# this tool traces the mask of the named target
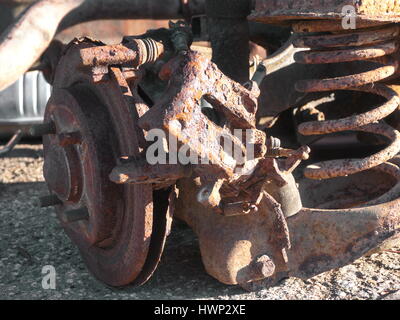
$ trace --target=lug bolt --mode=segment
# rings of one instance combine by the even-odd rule
[[[64,214],[67,222],[74,222],[84,220],[88,220],[89,218],[89,213],[87,208],[85,207],[82,208],[66,211]]]
[[[56,132],[56,127],[53,121],[51,121],[46,123],[34,125],[31,127],[29,131],[31,136],[41,136],[49,134],[55,134]]]
[[[47,195],[39,198],[38,201],[38,206],[42,208],[58,205],[60,205],[63,203],[56,195],[52,194],[53,195]]]

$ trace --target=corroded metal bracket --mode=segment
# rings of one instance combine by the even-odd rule
[[[139,119],[139,124],[143,130],[161,129],[170,137],[177,140],[176,148],[187,147],[200,162],[191,165],[193,171],[202,178],[203,188],[197,193],[197,201],[223,215],[230,216],[250,213],[256,211],[263,193],[264,182],[269,181],[278,189],[295,183],[291,180],[289,184],[282,175],[282,171],[290,174],[302,159],[308,158],[309,149],[303,148],[299,151],[287,150],[268,144],[265,133],[255,128],[255,117],[259,92],[257,85],[251,82],[251,88],[246,88],[225,76],[207,57],[197,52],[189,51],[174,58],[167,63],[160,72],[160,78],[169,80],[169,85],[161,99],[145,114]],[[137,165],[117,166],[110,177],[114,181],[120,183],[124,180],[133,183],[137,176]],[[158,176],[162,180],[171,180],[175,173],[162,172],[156,167],[152,167],[152,172],[140,182],[154,182],[153,176]],[[203,112],[202,103],[205,99],[219,116],[220,123],[215,122]],[[273,164],[273,157],[288,157],[282,169]],[[297,212],[302,207],[299,200],[294,202],[289,215]],[[240,151],[242,159],[238,159],[232,151],[235,147]],[[226,150],[224,142],[231,141],[233,149]],[[184,178],[180,163],[174,166],[183,175],[175,179]],[[168,145],[168,153],[176,152],[175,146]],[[292,191],[295,196],[298,192],[295,187]]]
[[[265,137],[255,129],[255,114],[257,107],[256,99],[259,93],[257,86],[250,91],[226,77],[211,63],[207,57],[195,52],[189,52],[185,55],[181,55],[175,58],[164,67],[161,73],[162,79],[169,79],[170,85],[162,100],[157,102],[139,121],[139,125],[146,130],[161,128],[178,139],[178,146],[186,145],[200,157],[207,157],[211,164],[203,166],[199,164],[197,170],[201,170],[202,167],[214,168],[216,174],[226,178],[232,176],[237,165],[236,160],[230,155],[223,151],[221,137],[227,137],[245,153],[245,142],[233,134],[233,129],[249,129],[253,131],[254,141],[248,141],[255,145],[256,157],[262,156],[266,149],[261,146],[265,145]],[[202,99],[208,101],[225,120],[225,126],[221,126],[210,120],[202,111]]]

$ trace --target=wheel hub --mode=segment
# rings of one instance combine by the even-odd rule
[[[50,189],[55,193],[60,200],[74,202],[79,201],[81,196],[83,181],[82,179],[81,164],[78,153],[75,148],[70,146],[62,147],[54,144],[48,147],[46,160],[44,166],[44,176]]]
[[[92,80],[95,75],[89,76],[87,70],[78,69],[79,61],[73,61],[74,53],[82,48],[93,47],[97,45],[85,40],[75,43],[61,60],[56,73],[53,92],[46,109],[44,123],[39,128],[43,136],[44,154],[44,175],[51,194],[47,199],[49,205],[55,205],[61,224],[70,238],[78,247],[85,262],[92,273],[100,280],[112,286],[121,286],[129,284],[141,284],[147,281],[156,268],[162,252],[169,226],[169,218],[170,189],[154,191],[151,185],[136,186],[132,185],[118,185],[110,180],[109,175],[121,158],[137,156],[141,150],[138,144],[140,131],[135,121],[135,105],[128,103],[134,100],[125,100],[124,96],[133,94],[122,90],[122,84],[127,86],[118,69],[113,70],[116,77],[102,83],[96,83]],[[157,201],[153,203],[153,192],[157,194]]]

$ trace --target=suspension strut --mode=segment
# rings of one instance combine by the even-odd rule
[[[371,27],[369,23],[360,25],[356,31],[349,32],[345,30],[336,21],[303,21],[291,24],[297,36],[294,42],[294,46],[310,49],[295,53],[295,62],[303,64],[333,64],[346,62],[363,61],[374,62],[373,70],[334,78],[302,80],[296,83],[296,89],[301,92],[309,93],[314,92],[326,92],[340,90],[358,91],[377,95],[382,97],[387,101],[370,111],[336,120],[302,122],[298,129],[302,135],[319,135],[347,131],[358,131],[381,135],[390,139],[390,144],[379,152],[361,159],[348,159],[327,161],[314,164],[306,168],[304,173],[307,178],[316,179],[326,179],[354,174],[358,172],[373,168],[393,158],[400,150],[400,133],[382,120],[397,110],[400,102],[400,98],[396,91],[381,81],[391,77],[398,71],[399,65],[392,55],[398,50],[398,43],[396,39],[399,35],[400,26],[391,24],[381,24],[377,27]]]

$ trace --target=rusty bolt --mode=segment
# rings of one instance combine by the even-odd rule
[[[257,257],[245,268],[237,275],[237,279],[238,283],[245,283],[262,280],[270,277],[274,275],[276,267],[274,263],[268,255],[264,254]]]
[[[255,276],[260,279],[268,278],[269,277],[273,275],[275,271],[275,265],[271,259],[268,255],[262,255],[256,259],[252,262],[251,267],[253,271]]]

